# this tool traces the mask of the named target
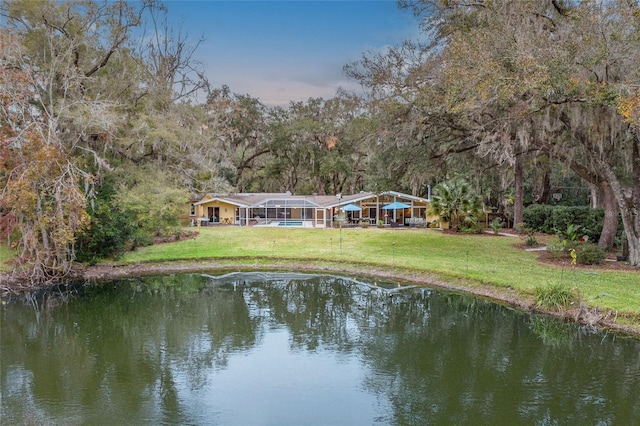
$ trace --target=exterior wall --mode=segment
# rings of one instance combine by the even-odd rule
[[[197,211],[196,206],[194,206],[195,201],[188,201],[190,202],[186,203],[186,207],[184,211],[179,217],[181,223],[186,225],[187,224],[191,222],[195,223],[195,219],[197,218]],[[192,210],[193,207],[193,212]]]
[[[213,201],[201,204],[197,206],[197,215],[198,219],[205,218],[209,219],[209,222],[224,224],[235,224],[235,214],[236,206],[232,204],[223,202],[218,200],[211,200]]]

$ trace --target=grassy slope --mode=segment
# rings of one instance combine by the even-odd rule
[[[553,266],[536,262],[536,254],[513,248],[520,240],[510,237],[493,237],[466,235],[451,236],[435,230],[413,229],[396,230],[371,228],[367,229],[302,229],[213,227],[201,228],[197,238],[180,242],[147,247],[125,255],[122,261],[127,264],[150,261],[189,260],[231,257],[253,259],[258,257],[318,262],[327,261],[366,263],[376,267],[391,267],[413,273],[433,275],[442,280],[458,278],[503,287],[511,287],[529,294],[539,285],[561,282],[579,289],[584,300],[590,305],[640,315],[640,273]],[[363,274],[368,268],[364,265]]]

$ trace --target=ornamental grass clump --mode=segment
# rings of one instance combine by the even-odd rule
[[[561,283],[549,283],[545,286],[537,286],[534,290],[534,295],[537,306],[554,309],[559,309],[567,307],[573,302],[575,301],[575,293],[568,287]]]

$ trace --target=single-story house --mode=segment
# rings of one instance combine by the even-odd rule
[[[344,224],[365,221],[373,225],[381,222],[393,226],[426,225],[438,219],[428,214],[430,199],[392,191],[379,192],[381,193],[363,192],[351,195],[294,195],[290,193],[262,193],[206,194],[200,200],[190,202],[190,218],[192,223],[198,226],[218,224],[249,226],[289,226],[322,228],[330,227],[337,221]]]

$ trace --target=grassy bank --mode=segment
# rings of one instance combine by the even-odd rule
[[[363,274],[370,269],[388,269],[409,275],[427,275],[439,280],[463,281],[470,286],[486,284],[500,288],[511,288],[531,296],[538,285],[562,283],[578,289],[584,301],[590,306],[640,316],[640,271],[611,271],[595,268],[576,268],[543,264],[536,261],[537,254],[513,247],[521,240],[511,237],[463,235],[448,235],[436,230],[410,229],[306,229],[213,227],[199,229],[199,235],[194,239],[148,247],[126,254],[121,261],[126,264],[180,260],[191,261],[200,259],[233,258],[255,264],[257,259],[273,260],[284,259],[299,263],[314,263],[320,265],[324,262],[361,265]]]

